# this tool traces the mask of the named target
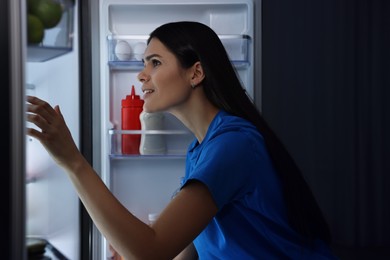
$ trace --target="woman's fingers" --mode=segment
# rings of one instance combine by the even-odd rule
[[[47,124],[51,124],[53,120],[54,117],[57,116],[56,113],[52,107],[46,102],[36,97],[32,96],[27,96],[27,102],[31,103],[27,105],[27,112],[32,113],[38,115],[43,119],[45,120]],[[32,120],[36,119],[38,123],[43,124],[44,122],[40,119],[37,118],[39,117],[33,117]]]
[[[43,118],[43,117],[38,114],[36,114],[28,113],[27,116],[26,120],[31,123],[35,124],[37,126],[42,129],[46,128],[49,124],[49,122]],[[27,109],[27,111],[32,111],[29,109]],[[30,106],[29,104],[28,107]]]
[[[27,121],[34,124],[42,130],[42,133],[51,133],[60,129],[66,128],[66,124],[58,105],[53,108],[46,102],[35,97],[29,96],[28,95],[27,100],[31,104],[27,104]]]
[[[31,128],[27,128],[27,135],[28,135],[35,138],[39,140],[40,138],[41,140],[41,132],[36,130],[37,129]]]
[[[32,96],[28,96],[26,101],[30,103],[27,106],[27,121],[36,125],[39,129],[27,127],[27,134],[39,140],[58,163],[67,167],[70,162],[75,161],[79,156],[79,152],[60,110],[58,106],[52,107],[46,102],[38,98]]]
[[[58,118],[57,112],[46,102],[36,97],[31,96],[27,96],[27,101],[29,102],[26,107],[27,107],[27,115],[26,120],[31,123],[37,126],[41,131],[39,131],[33,128],[27,128],[27,134],[40,140],[41,142],[50,139],[50,134],[55,134],[56,123],[56,115]]]

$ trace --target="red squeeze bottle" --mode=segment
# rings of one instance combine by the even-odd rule
[[[143,110],[143,106],[144,102],[140,97],[140,96],[135,94],[135,90],[134,85],[132,86],[131,95],[126,95],[126,99],[122,99],[121,117],[122,121],[122,130],[141,130],[141,123],[139,118],[140,114]],[[140,134],[122,134],[122,154],[139,154],[139,148],[140,144],[141,136]]]

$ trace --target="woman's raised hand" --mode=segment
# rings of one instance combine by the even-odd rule
[[[61,166],[68,170],[74,170],[80,160],[82,156],[75,143],[58,106],[53,107],[45,101],[33,96],[27,96],[27,121],[36,125],[39,129],[27,127],[27,135],[38,139],[56,162]]]

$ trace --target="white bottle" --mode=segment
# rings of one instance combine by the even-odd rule
[[[142,133],[139,151],[141,155],[162,155],[166,153],[166,145],[165,138],[163,134],[147,133],[148,130],[162,130],[164,121],[164,114],[159,112],[157,113],[148,113],[143,111],[140,115],[141,129],[147,131],[144,133]]]

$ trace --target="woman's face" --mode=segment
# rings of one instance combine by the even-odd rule
[[[191,92],[191,77],[189,72],[190,70],[183,69],[173,53],[168,50],[158,39],[153,38],[146,49],[144,55],[144,69],[139,73],[138,78],[142,83],[142,87],[144,103],[143,111],[150,112],[168,111],[184,105],[190,96]]]

